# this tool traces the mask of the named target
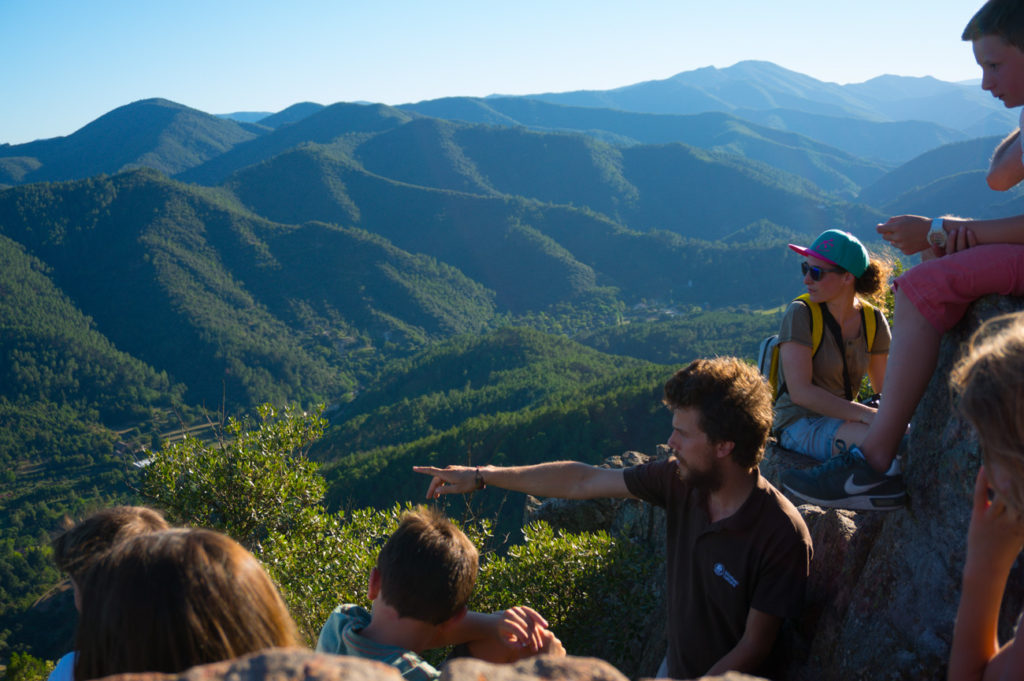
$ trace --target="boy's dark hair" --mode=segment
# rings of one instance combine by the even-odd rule
[[[763,455],[773,418],[770,389],[757,368],[733,357],[698,359],[676,373],[664,386],[664,403],[672,409],[693,408],[700,413],[699,426],[712,443],[733,442],[734,448],[731,455],[735,463],[749,471],[757,466]]]
[[[962,41],[975,41],[990,35],[998,36],[1017,48],[1024,51],[1024,4],[1019,0],[989,0],[969,21],[962,34]]]
[[[476,582],[478,570],[478,551],[465,534],[442,514],[434,509],[418,507],[403,514],[398,528],[387,541],[378,556],[377,565],[381,579],[381,596],[400,616],[436,624],[447,621],[465,608]]]
[[[129,506],[117,506],[96,512],[75,524],[67,517],[64,522],[64,530],[52,540],[53,557],[58,568],[72,577],[79,584],[83,575],[91,566],[117,543],[134,536],[168,529],[169,525],[160,513],[147,507]]]

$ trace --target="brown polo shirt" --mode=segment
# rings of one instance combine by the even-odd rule
[[[667,531],[668,674],[674,678],[700,677],[738,643],[743,633],[750,608],[783,618],[799,616],[802,608],[812,549],[810,535],[797,509],[760,474],[749,497],[735,514],[712,524],[702,494],[677,478],[675,461],[656,461],[623,471],[627,487],[632,495],[666,509]]]

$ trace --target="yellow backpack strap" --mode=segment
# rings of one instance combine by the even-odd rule
[[[799,300],[806,304],[810,311],[811,315],[812,349],[812,357],[815,355],[820,346],[823,335],[823,330],[824,324],[820,304],[810,301],[809,294],[805,293],[797,297],[795,300]]]
[[[872,350],[877,328],[877,315],[878,311],[869,303],[865,301],[861,301],[862,305],[862,312],[868,353]]]

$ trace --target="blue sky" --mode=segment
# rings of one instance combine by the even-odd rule
[[[707,66],[723,68],[748,58],[769,61],[822,80],[841,83],[860,82],[882,74],[934,77],[955,81],[979,78],[969,45],[958,40],[964,25],[981,3],[946,0],[774,0],[629,0],[523,0],[513,3],[460,0],[272,0],[173,0],[0,0],[0,144],[66,135],[116,107],[144,98],[161,97],[208,112],[277,111],[297,102],[373,101],[396,104],[447,96],[477,96],[613,88]]]

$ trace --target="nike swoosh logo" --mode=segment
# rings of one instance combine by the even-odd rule
[[[854,474],[851,474],[844,485],[844,491],[848,494],[853,495],[863,493],[871,490],[880,485],[884,484],[884,481],[875,482],[867,485],[858,485],[853,482]]]

